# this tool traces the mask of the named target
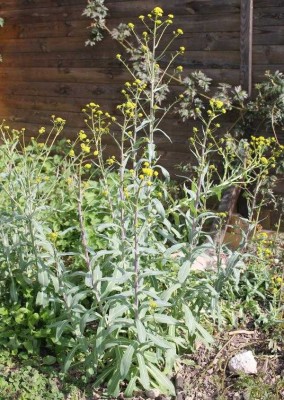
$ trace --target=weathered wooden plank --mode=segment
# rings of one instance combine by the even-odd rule
[[[268,7],[279,7],[283,6],[283,0],[254,0],[254,7],[255,9],[259,8]]]
[[[211,0],[172,0],[169,4],[169,0],[160,0],[159,5],[167,12],[175,13],[177,15],[188,13],[216,13],[229,12],[233,9],[239,9],[239,0],[214,0],[214,4]],[[107,0],[105,4],[108,8],[111,15],[116,15],[122,17],[126,15],[131,16],[136,16],[142,13],[149,13],[157,4],[155,0],[148,0],[141,2],[141,0],[131,0],[133,1],[125,0],[121,1]],[[18,0],[16,6],[18,10],[23,10],[36,8],[37,9],[46,9],[47,3],[51,8],[60,7],[72,7],[80,5],[82,11],[87,3],[83,0],[48,0],[48,2],[36,1],[31,1],[27,2],[24,0]],[[2,0],[0,7],[0,10],[15,9],[15,1]]]
[[[284,44],[282,45],[271,45],[263,46],[257,45],[253,46],[253,55],[252,59],[254,65],[258,64],[262,64],[268,66],[266,67],[279,64],[284,63]]]
[[[254,27],[253,32],[253,44],[256,45],[284,45],[284,19],[283,22],[283,26],[276,26]]]
[[[239,13],[229,14],[208,14],[200,15],[202,14],[191,15],[182,13],[184,14],[178,16],[173,26],[182,28],[186,32],[219,32],[221,27],[222,27],[221,31],[225,31],[230,32],[239,30]],[[39,13],[35,12],[31,14],[29,10],[16,12],[14,11],[7,11],[2,13],[3,18],[5,18],[7,25],[16,24],[20,21],[22,25],[29,24],[39,24],[51,21],[56,22],[60,22],[68,24],[70,20],[79,20],[86,21],[86,27],[89,25],[90,21],[86,18],[74,16],[74,10],[70,8],[67,8],[66,12],[59,12],[58,9],[47,9],[46,12]],[[130,18],[108,18],[108,26],[111,28],[117,27],[120,22],[128,22]],[[140,21],[136,19],[131,19],[138,27],[142,25]]]
[[[282,1],[282,7],[264,7],[256,9],[255,8],[254,15],[254,25],[258,27],[262,27],[274,25],[275,26],[283,26],[284,16],[284,5]]]
[[[125,71],[119,65],[111,69],[107,68],[49,68],[42,67],[40,68],[28,68],[4,67],[5,63],[0,66],[0,81],[5,82],[60,82],[61,84],[69,82],[70,83],[91,83],[95,84],[98,82],[103,83],[107,83],[111,86],[116,83],[123,83],[130,78],[129,74]],[[216,81],[224,81],[231,76],[230,82],[237,81],[239,80],[239,71],[219,68],[214,69],[203,69],[204,73]],[[184,72],[185,76],[190,73],[195,71],[195,68],[187,68]]]
[[[85,42],[88,36],[85,26],[80,26],[80,29],[75,28],[76,21],[71,21],[71,28],[60,23],[26,24],[22,26],[17,25],[16,27],[6,25],[0,33],[1,41],[1,49],[10,53],[14,51],[21,52],[32,51],[31,49],[40,47],[41,51],[62,51],[63,53],[75,51],[94,53],[98,53],[106,48],[116,47],[115,42],[110,36],[106,35],[103,41],[98,43],[95,47],[90,48],[85,46]],[[187,46],[189,50],[216,50],[223,49],[224,51],[231,50],[239,50],[239,32],[211,32],[186,32],[175,40],[168,49],[175,49],[181,46]],[[168,43],[172,37],[172,31],[168,34],[165,34],[164,39],[161,44]]]
[[[240,60],[241,80],[241,84],[250,96],[252,88],[252,43],[253,21],[253,0],[241,0],[241,22],[240,45]]]

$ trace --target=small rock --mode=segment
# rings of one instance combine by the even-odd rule
[[[154,399],[160,396],[160,390],[155,388],[156,389],[152,389],[146,390],[145,394],[146,393],[147,398],[152,399]]]
[[[245,351],[247,352],[240,353],[231,358],[231,359],[228,364],[229,370],[233,373],[240,374],[238,373],[252,374],[256,374],[257,372],[257,363],[251,351]]]

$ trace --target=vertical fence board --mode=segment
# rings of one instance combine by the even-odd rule
[[[241,58],[240,73],[241,84],[247,91],[250,97],[252,88],[252,48],[253,42],[252,43],[253,32],[253,0],[241,0],[241,13],[240,36],[240,60]]]

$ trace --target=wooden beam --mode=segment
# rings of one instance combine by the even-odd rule
[[[240,41],[240,54],[241,58],[240,73],[240,78],[241,84],[246,91],[247,91],[249,96],[251,95],[252,85],[252,56],[253,18],[253,0],[241,0],[241,18]]]

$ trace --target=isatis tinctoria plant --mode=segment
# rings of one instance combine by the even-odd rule
[[[242,154],[250,145],[246,141],[239,144],[228,136],[226,144],[217,138],[219,120],[233,105],[225,86],[212,99],[208,94],[210,81],[201,73],[194,73],[186,78],[182,77],[183,67],[176,62],[185,52],[183,45],[171,54],[168,47],[184,33],[181,28],[172,29],[174,15],[165,16],[161,7],[156,7],[147,15],[138,17],[144,28],[141,34],[131,21],[115,34],[124,46],[125,54],[117,54],[117,58],[128,71],[130,77],[122,90],[123,101],[117,107],[117,116],[112,115],[92,101],[82,109],[85,117],[86,129],[79,132],[75,140],[67,140],[54,149],[53,144],[61,132],[65,121],[59,117],[52,117],[54,128],[44,143],[41,139],[44,129],[26,145],[23,131],[11,131],[4,123],[1,127],[3,144],[1,148],[1,275],[0,294],[4,306],[0,311],[7,324],[2,324],[1,344],[17,353],[24,349],[33,354],[41,348],[48,349],[56,360],[64,363],[65,372],[79,365],[94,382],[94,387],[105,386],[109,395],[116,396],[122,391],[129,398],[139,389],[159,388],[163,394],[174,395],[175,391],[171,378],[183,351],[192,351],[196,337],[209,344],[213,339],[203,325],[215,310],[223,283],[231,274],[237,276],[241,254],[227,252],[227,268],[221,267],[220,250],[206,230],[206,223],[221,219],[206,206],[208,198],[220,195],[230,185],[253,181],[252,171],[259,166],[260,159],[252,156],[249,163],[243,162]],[[192,174],[186,177],[183,202],[174,200],[171,195],[168,172],[160,165],[158,141],[170,139],[163,125],[166,115],[179,110],[183,119],[191,117],[197,120],[189,146],[196,162],[192,166]],[[198,277],[191,269],[198,255],[209,249],[216,258],[216,270]],[[224,162],[222,171],[212,166],[216,156]],[[175,94],[171,93],[172,82],[181,85]],[[14,307],[12,317],[8,321],[9,305]],[[30,340],[25,340],[21,333],[24,328]],[[232,96],[243,98],[238,90]],[[8,336],[3,333],[9,327]],[[111,144],[112,153],[106,144]]]

